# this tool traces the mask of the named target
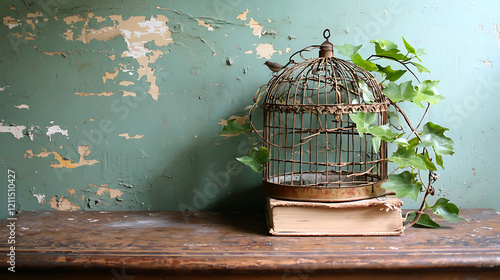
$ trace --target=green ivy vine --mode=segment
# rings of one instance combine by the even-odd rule
[[[436,173],[439,167],[444,170],[443,156],[454,154],[454,143],[452,139],[445,135],[448,129],[432,122],[422,124],[431,104],[432,106],[445,98],[437,90],[439,80],[428,80],[420,81],[414,70],[420,73],[431,73],[428,69],[421,65],[421,56],[425,55],[424,49],[416,49],[407,42],[403,36],[404,51],[400,50],[395,43],[387,40],[373,40],[369,42],[374,44],[375,53],[364,59],[359,53],[362,45],[355,46],[348,44],[334,46],[340,54],[347,57],[355,64],[372,73],[377,72],[381,78],[382,92],[390,102],[389,123],[384,125],[376,126],[376,113],[368,113],[360,112],[348,115],[355,124],[361,138],[366,134],[372,135],[371,139],[374,150],[379,150],[382,141],[395,145],[395,152],[389,156],[388,161],[395,163],[398,167],[387,176],[389,180],[382,184],[383,188],[394,191],[399,198],[409,197],[417,202],[420,194],[425,194],[419,210],[408,213],[406,218],[410,225],[416,224],[427,227],[440,227],[424,210],[429,210],[448,221],[455,223],[465,220],[459,216],[459,208],[445,198],[440,198],[430,207],[426,201],[428,195],[434,195],[435,191],[433,184],[439,177]],[[263,171],[265,165],[270,159],[270,151],[264,147],[253,146],[247,155],[236,159],[257,172]],[[220,134],[238,134],[252,132],[254,129],[249,122],[241,125],[236,123],[234,119],[228,121]],[[425,110],[416,127],[400,106],[403,103],[411,103]],[[409,71],[417,84],[413,84],[413,80],[398,82]],[[368,93],[362,95],[364,103],[370,103],[372,96]],[[358,87],[363,91],[367,86],[361,80]],[[389,63],[400,65],[402,69],[393,69]],[[403,116],[404,122],[399,119]],[[427,180],[423,179],[427,174]]]

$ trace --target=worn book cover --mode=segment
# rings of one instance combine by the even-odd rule
[[[348,236],[356,235],[365,236],[390,235],[401,235],[403,231],[403,221],[401,210],[402,201],[394,197],[389,197],[385,196],[380,198],[375,198],[349,202],[339,202],[333,203],[313,202],[291,201],[271,198],[267,196],[267,216],[269,228],[269,232],[274,235],[303,236],[319,236],[317,235]]]

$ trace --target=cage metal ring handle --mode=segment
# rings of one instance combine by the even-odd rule
[[[329,29],[325,29],[323,33],[323,37],[327,40],[328,40],[331,34]]]

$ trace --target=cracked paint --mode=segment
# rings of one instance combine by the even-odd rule
[[[124,137],[127,139],[139,139],[143,137],[145,135],[140,135],[130,136],[129,133],[124,133],[120,134],[117,136]]]
[[[29,158],[38,157],[45,158],[52,154],[54,155],[54,159],[58,161],[58,163],[51,162],[50,167],[59,168],[74,168],[86,165],[93,165],[100,161],[94,160],[89,160],[85,159],[91,152],[86,145],[78,146],[78,154],[80,154],[80,158],[78,163],[72,162],[71,160],[64,158],[57,152],[53,150],[49,152],[42,147],[40,154],[34,154],[32,150],[27,150],[24,156],[25,158]]]

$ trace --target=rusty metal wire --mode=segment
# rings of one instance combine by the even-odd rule
[[[330,56],[305,59],[304,53],[318,48],[324,53],[323,47],[328,41],[329,34],[322,46],[313,45],[294,53],[290,58],[284,70],[278,75],[273,76],[267,85],[263,86],[254,98],[257,103],[263,98],[264,123],[263,132],[264,146],[271,150],[271,161],[267,163],[264,175],[264,185],[275,189],[280,186],[290,186],[324,188],[351,188],[351,194],[344,194],[332,200],[351,200],[365,198],[356,193],[356,187],[370,188],[374,196],[386,193],[384,191],[376,193],[373,189],[387,176],[387,147],[383,141],[379,150],[375,150],[371,141],[372,136],[368,134],[361,137],[349,115],[357,112],[376,113],[377,117],[376,125],[386,124],[389,103],[381,92],[381,87],[370,73],[358,66],[344,60]],[[294,60],[297,53],[302,61],[298,63]],[[329,201],[332,198],[314,199]]]

